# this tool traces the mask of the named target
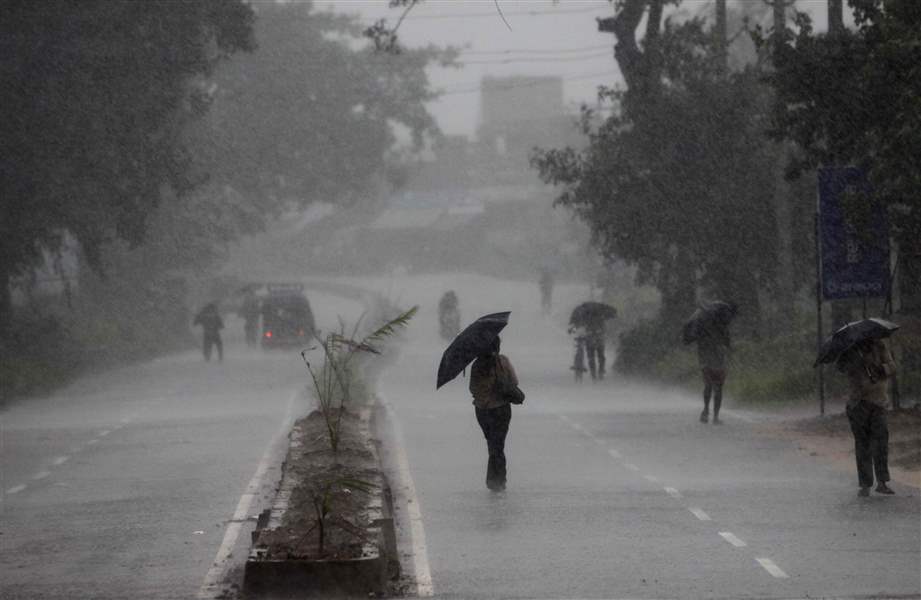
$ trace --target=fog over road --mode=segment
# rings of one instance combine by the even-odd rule
[[[428,562],[431,591],[436,597],[635,598],[692,597],[920,596],[921,508],[917,490],[896,484],[897,497],[857,499],[855,475],[795,452],[791,443],[758,433],[757,415],[728,411],[723,427],[698,424],[699,400],[689,395],[625,382],[613,376],[601,384],[574,384],[569,367],[572,349],[564,327],[569,308],[586,295],[584,286],[557,286],[553,315],[541,316],[536,284],[464,275],[346,280],[383,293],[402,305],[419,304],[422,309],[408,329],[399,360],[384,373],[379,388],[400,424],[426,541],[424,561],[413,562],[409,546],[403,569]],[[19,401],[2,412],[2,520],[0,540],[0,597],[7,598],[190,598],[197,593],[230,529],[229,521],[287,415],[305,411],[303,366],[296,353],[247,352],[232,340],[224,364],[206,364],[193,352],[84,378],[52,397]],[[511,322],[503,335],[503,350],[515,365],[528,399],[514,410],[508,443],[509,485],[505,494],[489,493],[484,484],[486,452],[463,377],[435,392],[435,370],[445,343],[437,336],[436,299],[451,287],[458,292],[463,324],[486,312],[512,310]],[[313,292],[307,289],[321,328],[335,325],[337,313],[352,321],[363,309],[357,302]],[[246,550],[245,534],[233,549],[235,563]],[[261,489],[251,514],[264,502],[270,486]],[[265,480],[277,478],[277,452]],[[228,318],[228,330],[238,336],[243,326]],[[401,525],[406,526],[406,504],[397,507]]]

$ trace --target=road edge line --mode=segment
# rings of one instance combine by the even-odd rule
[[[275,454],[276,446],[288,435],[294,420],[294,411],[295,401],[303,394],[299,388],[290,396],[286,409],[285,416],[279,429],[269,442],[253,476],[246,487],[228,524],[221,544],[196,596],[201,599],[215,598],[216,589],[224,574],[227,562],[230,558],[242,528],[242,522],[247,516],[256,497],[263,484],[263,479]]]

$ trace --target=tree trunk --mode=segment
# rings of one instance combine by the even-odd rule
[[[5,339],[11,327],[13,315],[12,299],[10,286],[11,280],[11,274],[6,262],[0,259],[0,343]]]
[[[776,224],[778,269],[777,270],[777,303],[778,313],[784,317],[777,323],[783,326],[791,326],[796,321],[795,316],[796,312],[793,258],[793,222],[790,187],[785,177],[785,167],[790,157],[785,144],[778,144],[777,149],[777,159],[773,200]]]

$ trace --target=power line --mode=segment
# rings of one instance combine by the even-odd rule
[[[610,44],[602,44],[600,45],[588,46],[576,48],[548,49],[516,49],[471,51],[462,50],[461,55],[478,56],[508,55],[515,54],[569,54],[596,51],[604,49],[609,49],[613,46]]]
[[[506,17],[515,16],[527,16],[534,17],[555,16],[563,14],[583,14],[591,12],[596,12],[608,6],[608,2],[600,3],[595,7],[574,9],[502,11]],[[457,13],[435,14],[429,15],[411,14],[406,17],[406,20],[430,20],[468,18],[499,18],[499,13],[494,10],[489,12],[473,13]]]
[[[522,82],[514,84],[490,86],[490,91],[503,91],[513,89],[532,87],[543,85],[547,83],[546,77],[540,80]],[[607,71],[595,72],[576,75],[561,78],[562,82],[575,81],[589,79],[605,76],[616,77],[617,73],[609,70]],[[479,92],[483,89],[482,84],[478,84],[468,87],[462,87],[446,90],[438,94],[438,97]]]
[[[603,52],[581,56],[561,57],[553,57],[513,58],[494,60],[466,61],[458,61],[462,65],[490,65],[501,64],[524,63],[550,63],[573,62],[602,57],[611,57],[611,51],[610,49]]]

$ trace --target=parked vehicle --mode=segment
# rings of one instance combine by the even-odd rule
[[[267,294],[262,303],[262,328],[261,345],[265,349],[303,346],[314,336],[315,324],[310,305],[305,295],[301,284],[267,284]]]

